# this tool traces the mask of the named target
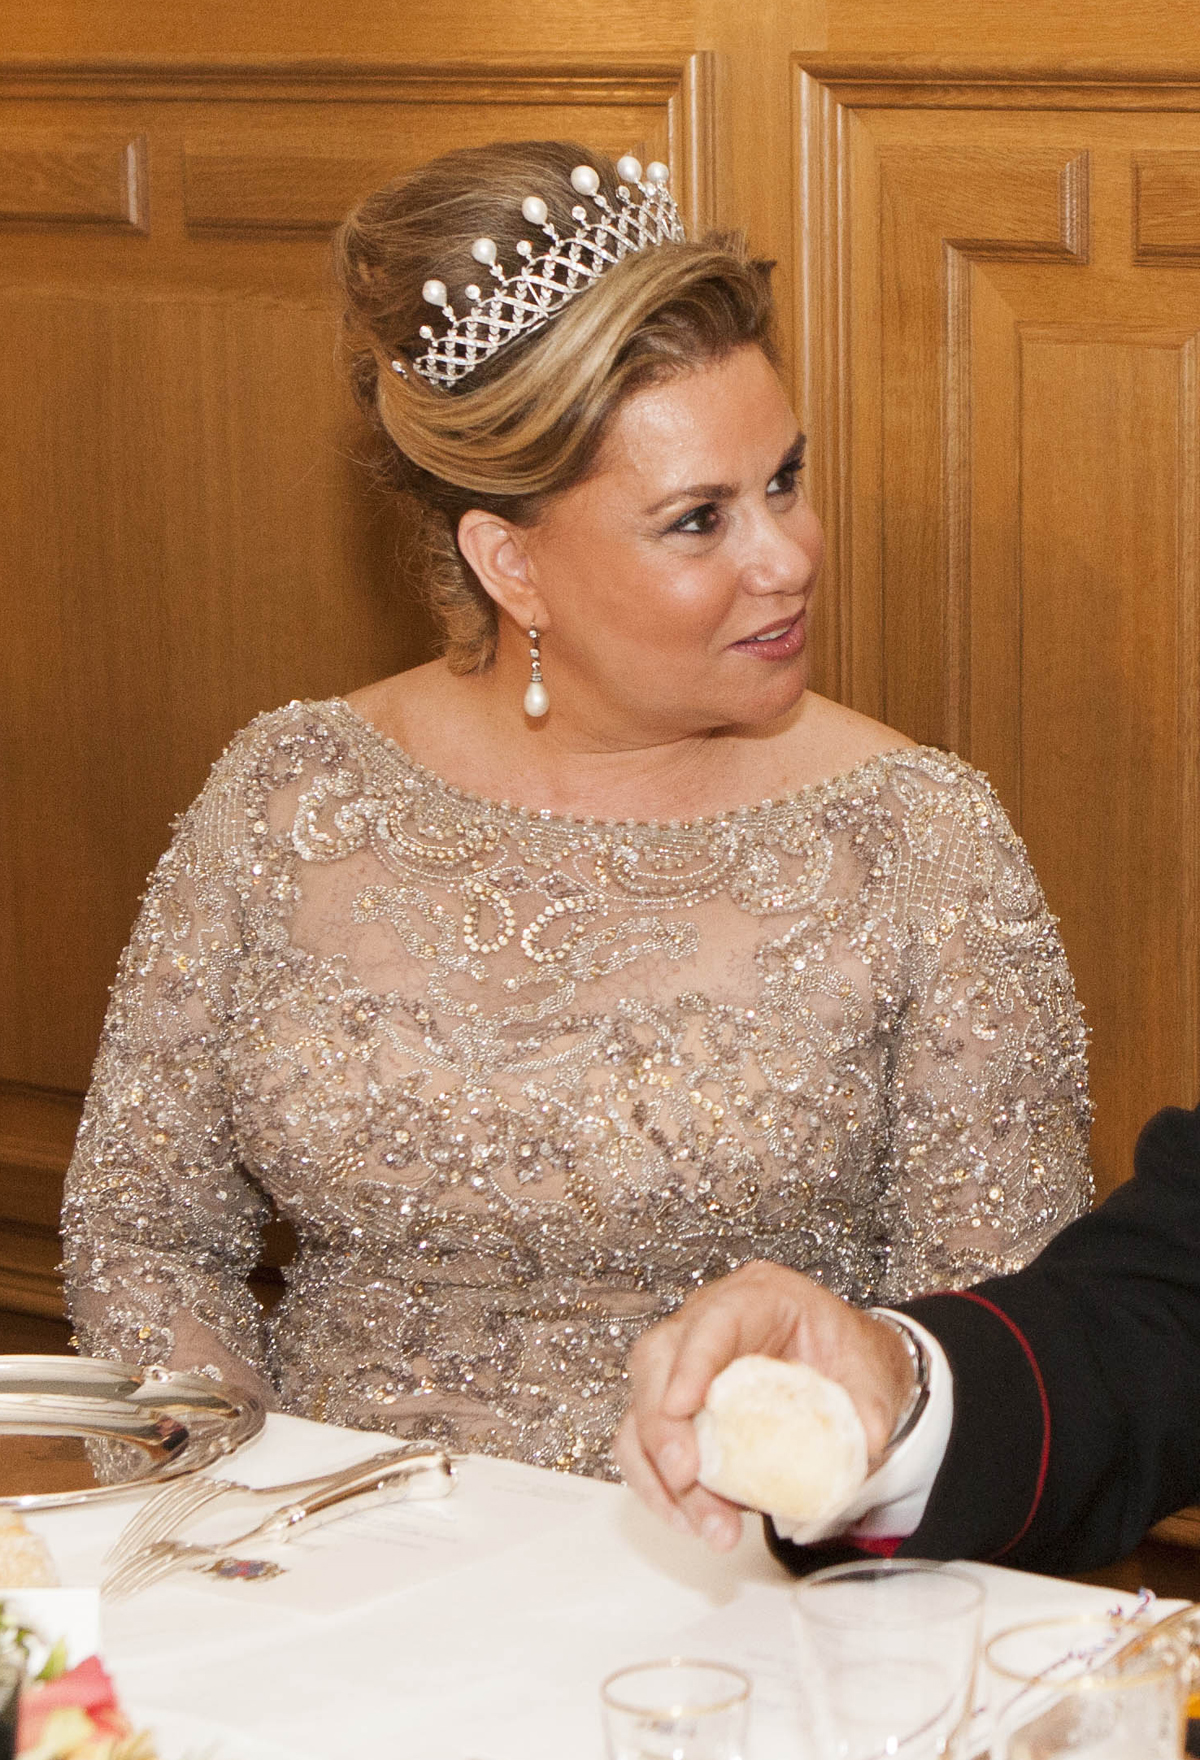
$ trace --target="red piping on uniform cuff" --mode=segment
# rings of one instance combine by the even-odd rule
[[[857,1549],[870,1554],[890,1559],[901,1545],[905,1536],[873,1536],[869,1537],[849,1536]]]
[[[992,1559],[1000,1558],[1018,1544],[1030,1528],[1044,1492],[1049,1462],[1051,1438],[1051,1414],[1044,1381],[1034,1352],[1027,1338],[1010,1316],[994,1303],[971,1290],[951,1292],[984,1308],[1002,1321],[1020,1345],[1032,1372],[1038,1392],[1043,1422],[1043,1440],[1037,1478],[1032,1503],[1024,1522],[1016,1535],[991,1555]]]

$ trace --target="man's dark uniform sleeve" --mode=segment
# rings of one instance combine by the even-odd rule
[[[1150,1525],[1200,1494],[1200,1113],[1169,1108],[1144,1128],[1135,1151],[1135,1176],[1092,1213],[1069,1226],[1024,1270],[959,1293],[927,1296],[901,1306],[939,1338],[954,1372],[954,1420],[950,1441],[920,1525],[898,1548],[899,1555],[935,1558],[970,1557],[1050,1572],[1079,1571],[1119,1558],[1136,1544]],[[770,1534],[774,1550],[793,1569],[804,1571],[831,1560],[829,1549],[795,1548]]]

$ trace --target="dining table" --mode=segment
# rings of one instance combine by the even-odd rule
[[[600,1760],[603,1751],[598,1692],[603,1677],[625,1664],[674,1655],[720,1660],[745,1670],[753,1681],[749,1760],[800,1760],[805,1751],[792,1632],[792,1582],[766,1549],[759,1520],[747,1518],[739,1547],[721,1556],[658,1521],[624,1486],[471,1454],[454,1461],[455,1487],[447,1497],[357,1509],[269,1551],[281,1574],[246,1579],[179,1571],[125,1600],[101,1601],[101,1653],[134,1724],[152,1732],[161,1760],[514,1760]],[[349,1465],[386,1448],[388,1438],[272,1413],[257,1436],[210,1471],[252,1485],[270,1485]],[[62,1584],[83,1589],[100,1584],[105,1552],[148,1494],[142,1490],[88,1504],[31,1512],[27,1524],[45,1541]],[[1023,1620],[1131,1607],[1132,1593],[970,1563],[985,1588],[985,1636]]]

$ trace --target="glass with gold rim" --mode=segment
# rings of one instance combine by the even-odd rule
[[[1033,1621],[1011,1627],[992,1638],[985,1649],[993,1727],[992,1760],[1148,1760],[1176,1760],[1184,1753],[1186,1690],[1177,1655],[1143,1641],[1130,1651],[1131,1636],[1147,1637],[1120,1616]]]
[[[681,1657],[673,1657],[623,1668],[610,1675],[600,1687],[608,1760],[743,1760],[751,1682],[744,1672],[724,1664]]]

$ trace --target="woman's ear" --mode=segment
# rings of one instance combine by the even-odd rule
[[[471,508],[461,518],[456,532],[459,549],[488,595],[523,628],[548,626],[545,606],[535,584],[535,571],[522,528],[498,516]]]

